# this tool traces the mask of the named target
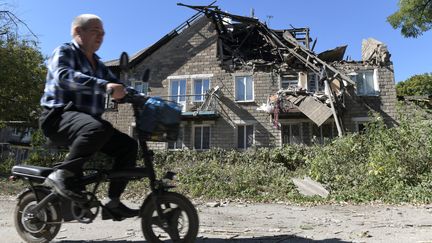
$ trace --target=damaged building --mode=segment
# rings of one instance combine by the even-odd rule
[[[119,66],[119,60],[109,61],[105,64],[123,79],[127,79],[130,85],[150,96],[157,96],[182,104],[182,121],[179,139],[175,142],[150,144],[155,148],[200,150],[215,147],[245,149],[251,147],[281,146],[285,144],[302,144],[321,143],[346,133],[360,131],[369,120],[369,113],[378,112],[389,126],[395,125],[396,92],[394,82],[393,67],[386,45],[374,39],[362,40],[362,61],[348,61],[343,59],[347,46],[341,46],[318,54],[313,51],[316,43],[311,40],[309,28],[294,28],[279,30],[272,29],[258,19],[226,13],[215,6],[191,6],[178,4],[194,9],[197,13],[152,45],[131,56],[127,73],[121,72]],[[130,105],[124,104],[106,112],[104,117],[121,130],[133,136],[135,127]],[[147,71],[151,72],[149,82],[143,82],[142,77]]]

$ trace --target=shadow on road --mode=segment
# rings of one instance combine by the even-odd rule
[[[281,235],[277,236],[266,236],[250,238],[239,238],[227,239],[211,238],[207,238],[199,237],[195,243],[223,243],[227,242],[246,243],[350,243],[350,241],[346,241],[339,239],[335,238],[320,240],[316,240],[300,237],[293,235]],[[146,241],[139,241],[117,240],[112,240],[102,241],[98,240],[92,241],[72,241],[69,240],[65,241],[58,241],[58,243],[101,243],[129,243],[133,242],[138,243],[149,243]]]

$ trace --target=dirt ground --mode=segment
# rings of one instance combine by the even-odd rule
[[[281,204],[251,204],[229,203],[197,203],[200,219],[200,232],[197,242],[201,243],[238,242],[250,243],[265,242],[292,242],[296,243],[315,242],[330,242],[334,243],[353,242],[432,242],[432,205],[412,206],[364,205],[360,206],[346,205],[327,205],[306,207]],[[120,222],[102,221],[99,216],[92,224],[64,223],[59,233],[53,242],[62,243],[97,242],[112,243],[145,242],[141,232],[139,219],[128,219]],[[13,211],[16,201],[11,197],[0,197],[0,242],[22,242],[15,230],[13,222]],[[138,203],[127,202],[132,207],[139,207]]]

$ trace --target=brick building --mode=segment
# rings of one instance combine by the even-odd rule
[[[370,39],[364,42],[362,61],[350,61],[342,60],[346,46],[316,54],[310,48],[309,29],[272,30],[255,18],[236,16],[215,9],[204,9],[154,44],[132,56],[127,74],[120,71],[118,59],[105,63],[124,80],[126,75],[130,85],[151,96],[160,96],[165,99],[176,101],[182,105],[182,120],[180,136],[177,142],[151,144],[152,148],[178,149],[182,148],[199,150],[216,147],[228,149],[232,148],[245,149],[252,146],[263,147],[281,146],[284,144],[322,142],[344,133],[359,131],[368,119],[370,111],[379,112],[389,126],[396,124],[395,117],[396,94],[394,84],[393,67],[385,47],[382,43]],[[103,116],[124,132],[133,135],[135,126],[130,105],[122,104],[116,109],[107,111]],[[146,70],[150,70],[150,82],[142,82],[141,78]]]

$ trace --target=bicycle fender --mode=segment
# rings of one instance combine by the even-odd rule
[[[32,188],[27,188],[20,192],[16,199],[19,203],[21,201],[24,196],[28,193],[33,193],[33,191],[45,193],[46,195],[50,194],[51,191],[46,187],[39,185],[37,185]]]

